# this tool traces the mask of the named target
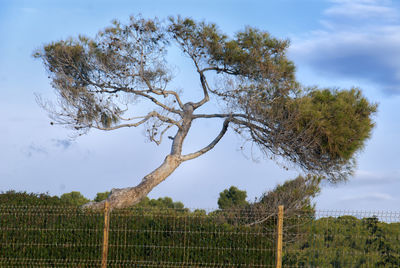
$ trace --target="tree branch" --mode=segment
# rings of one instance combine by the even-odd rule
[[[102,85],[92,82],[92,85],[96,86],[99,89],[91,92],[98,93],[106,93],[111,94],[121,92],[132,93],[143,97],[148,99],[153,102],[153,103],[170,112],[183,116],[183,115],[182,111],[178,110],[175,109],[164,104],[159,101],[154,97],[146,93],[153,93],[157,95],[164,95],[161,93],[159,94],[155,92],[155,91],[151,89],[147,90],[135,90],[130,88],[124,87],[120,87],[109,85]],[[176,92],[174,92],[179,100],[178,103],[180,107],[182,104]],[[108,87],[109,88],[113,90],[111,90],[105,89],[104,87]],[[172,91],[168,91],[169,93],[167,94],[173,94]]]
[[[174,125],[170,124],[161,132],[158,140],[153,137],[151,138],[153,142],[154,141],[157,145],[160,145],[162,141],[163,136],[167,130],[168,130]]]
[[[197,63],[195,63],[198,71],[200,75],[200,79],[201,83],[203,89],[204,97],[201,101],[193,104],[194,109],[196,109],[201,106],[205,103],[209,101],[209,96],[208,91],[209,87],[208,84],[204,75],[199,69],[197,65]]]
[[[143,81],[145,81],[146,84],[149,90],[148,92],[149,92],[153,93],[157,95],[161,95],[165,97],[165,96],[172,95],[174,96],[180,108],[183,109],[184,107],[183,103],[181,101],[179,96],[177,92],[173,91],[167,91],[160,89],[156,90],[151,84],[145,77],[142,77]]]
[[[271,218],[271,217],[276,215],[276,213],[272,213],[260,219],[258,219],[255,221],[247,224],[244,226],[250,227],[257,224],[260,224],[266,221]]]
[[[154,90],[151,92],[157,95],[161,95],[165,96],[172,95],[174,96],[176,101],[181,109],[183,109],[184,105],[181,101],[179,96],[177,92],[170,90],[172,91],[167,91],[163,90],[157,91]]]
[[[139,91],[131,90],[130,92],[141,96],[146,98],[153,102],[153,103],[170,112],[181,115],[182,117],[183,113],[183,112],[172,108],[160,102],[155,98],[141,91]]]
[[[246,118],[249,116],[242,114],[232,114],[228,113],[230,114],[194,114],[192,118],[194,119],[203,118],[223,118],[232,117],[230,118],[239,117]]]
[[[99,122],[95,122],[98,124],[96,126],[92,126],[97,129],[102,130],[108,131],[117,129],[125,127],[136,127],[144,123],[153,117],[156,117],[161,121],[168,123],[172,126],[173,125],[178,126],[176,127],[181,128],[180,123],[168,117],[160,115],[160,114],[154,111],[150,112],[150,113],[143,117],[143,119],[135,123],[127,124],[121,124],[116,126],[110,127],[102,127],[100,123]],[[139,118],[141,117],[136,117]]]
[[[221,130],[217,137],[207,146],[200,150],[194,153],[189,154],[182,156],[181,157],[182,160],[185,161],[193,159],[198,157],[202,155],[215,147],[215,145],[219,142],[226,132],[227,131],[230,120],[230,119],[226,118],[224,122]]]
[[[237,75],[237,72],[231,71],[230,70],[226,68],[212,67],[208,67],[203,69],[202,68],[201,72],[212,71],[216,71],[218,73],[222,72],[228,74],[233,75]]]
[[[200,80],[203,90],[203,92],[204,96],[202,100],[198,102],[193,104],[193,108],[196,109],[203,105],[205,103],[209,101],[209,96],[208,92],[209,88],[206,78],[202,71],[201,71],[197,61],[196,56],[192,53],[188,51],[187,52],[189,56],[192,60],[195,65],[196,69],[200,76]]]

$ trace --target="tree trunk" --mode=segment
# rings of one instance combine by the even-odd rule
[[[113,189],[107,199],[110,209],[119,208],[124,208],[129,207],[138,203],[156,186],[166,179],[184,160],[181,155],[183,142],[190,128],[193,119],[192,116],[194,109],[193,103],[188,102],[184,106],[184,115],[182,119],[182,124],[174,138],[171,148],[171,152],[166,157],[163,163],[156,169],[142,179],[141,183],[134,187],[130,187],[119,189]],[[84,208],[99,210],[103,208],[105,201],[100,202],[91,202],[82,206]]]
[[[179,155],[167,155],[164,161],[159,167],[149,174],[145,176],[142,180],[138,185],[134,187],[130,187],[119,189],[112,189],[110,194],[107,199],[110,209],[119,208],[124,208],[129,207],[138,203],[156,186],[166,179],[182,162]],[[100,202],[91,202],[82,206],[83,208],[99,210],[104,208],[105,200]]]

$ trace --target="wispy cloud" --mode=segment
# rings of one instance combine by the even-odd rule
[[[51,154],[54,149],[56,149],[61,150],[59,149],[65,150],[70,149],[73,144],[74,143],[70,140],[66,139],[51,139],[46,142],[42,143],[39,146],[37,143],[33,142],[29,145],[22,148],[21,150],[24,155],[28,157],[32,157],[38,155],[46,155]]]
[[[48,152],[45,147],[37,145],[33,143],[30,144],[30,145],[22,149],[22,151],[27,157],[31,157],[35,155],[41,154],[43,155],[47,155],[48,153]]]
[[[358,195],[346,196],[340,197],[341,201],[366,201],[370,202],[387,201],[391,201],[395,200],[392,196],[386,193],[376,192],[374,193],[369,193]]]
[[[290,51],[293,58],[309,67],[320,75],[331,78],[355,79],[372,85],[387,94],[400,94],[400,23],[398,19],[399,11],[388,2],[380,1],[341,1],[335,0],[330,8],[326,9],[324,13],[326,17],[321,24],[321,28],[309,33],[304,37],[294,40],[293,45]],[[357,18],[357,22],[347,20],[348,17]],[[392,20],[387,20],[389,13]]]
[[[378,18],[386,20],[392,20],[398,18],[398,14],[390,5],[387,1],[367,0],[333,0],[334,5],[324,11],[324,15],[347,17],[353,19],[365,19]]]
[[[72,141],[71,141],[67,139],[52,139],[52,141],[54,145],[55,146],[59,148],[66,149],[70,148],[72,144]]]
[[[357,187],[357,188],[365,186],[374,186],[392,185],[395,183],[400,183],[400,173],[399,171],[395,171],[383,173],[371,172],[362,170],[358,170],[355,175],[350,181],[347,186],[350,187]]]

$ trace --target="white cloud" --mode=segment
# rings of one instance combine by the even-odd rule
[[[389,19],[392,20],[398,18],[398,14],[392,7],[388,6],[382,1],[370,1],[355,0],[351,1],[331,1],[337,4],[329,8],[324,11],[325,15],[333,16],[348,17],[352,19],[369,19],[375,17],[387,20]]]
[[[358,195],[344,196],[339,199],[342,201],[366,201],[370,202],[385,201],[391,201],[395,200],[392,196],[386,193],[376,192],[371,192],[373,193],[369,193]]]
[[[368,14],[372,13],[387,12],[396,16],[400,13],[393,7],[382,5],[381,1],[335,1],[336,5],[326,10],[324,14],[331,14],[342,10],[348,12],[358,12],[367,15],[357,23],[345,20],[339,17],[330,17],[323,20],[321,29],[315,30],[303,37],[293,40],[293,45],[290,50],[290,54],[295,61],[309,67],[321,76],[356,80],[365,82],[388,94],[400,94],[400,23],[386,21],[386,15],[380,15],[378,20],[372,20]],[[355,4],[364,6],[365,10],[354,8]]]
[[[396,171],[381,173],[362,170],[358,170],[355,174],[354,179],[353,177],[349,183],[349,186],[353,186],[357,187],[371,185],[379,185],[381,186],[385,184],[392,184],[398,182],[400,182],[400,171]]]

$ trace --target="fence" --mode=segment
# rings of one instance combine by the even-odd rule
[[[251,209],[207,212],[203,210],[144,208],[137,208],[99,212],[83,211],[75,207],[37,206],[0,206],[0,267],[400,267],[400,213],[319,211],[307,213],[274,209],[273,211],[256,211]]]

